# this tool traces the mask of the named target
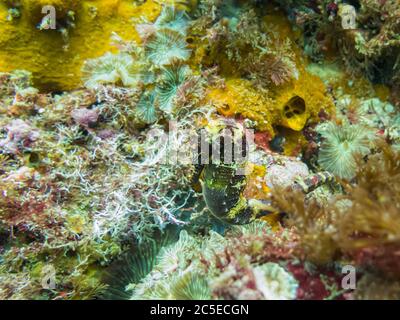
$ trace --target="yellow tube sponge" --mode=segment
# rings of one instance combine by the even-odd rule
[[[225,87],[211,88],[208,96],[212,104],[217,107],[218,112],[226,116],[241,116],[254,121],[257,129],[261,131],[267,131],[273,136],[275,127],[280,126],[296,131],[301,131],[308,122],[319,122],[318,113],[323,109],[326,113],[330,113],[335,109],[332,99],[326,92],[326,88],[322,80],[317,76],[312,74],[306,70],[307,62],[301,51],[296,45],[297,35],[293,32],[287,18],[281,13],[270,10],[274,13],[263,17],[265,32],[272,42],[264,49],[279,58],[283,56],[290,60],[291,77],[286,77],[285,71],[278,68],[267,68],[263,77],[256,77],[254,82],[241,78],[237,71],[238,67],[228,59],[222,51],[217,53],[219,57],[221,72],[227,79]],[[278,50],[284,42],[290,44],[286,51],[282,52]],[[272,74],[274,78],[279,79],[283,77],[285,81],[274,81],[267,83]],[[246,61],[248,57],[244,55],[242,59]],[[254,86],[258,85],[264,89],[259,89]],[[267,60],[272,57],[262,56]],[[249,48],[250,52],[255,49]]]
[[[273,135],[273,127],[278,126],[286,127],[296,131],[301,131],[309,121],[314,122],[318,122],[318,114],[322,109],[327,113],[331,113],[334,109],[334,105],[332,99],[326,95],[326,89],[320,78],[310,74],[302,67],[299,78],[287,84],[268,91],[264,91],[256,90],[250,81],[244,79],[236,78],[227,80],[225,88],[215,88],[211,89],[208,95],[210,102],[217,107],[218,112],[226,116],[231,116],[240,115],[255,122],[257,129],[261,131],[267,131]]]
[[[149,20],[154,20],[159,14],[161,10],[161,5],[151,0],[136,6],[133,1],[123,0],[20,0],[18,6],[13,7],[13,1],[4,1],[0,2],[0,65],[0,71],[8,72],[17,69],[24,69],[32,72],[35,85],[43,90],[71,90],[81,85],[81,67],[85,60],[103,55],[107,51],[114,51],[110,44],[110,38],[113,31],[126,40],[141,41],[134,27],[132,19],[144,17]],[[47,13],[42,13],[42,7],[52,5],[56,11],[57,30],[39,27]],[[10,12],[18,12],[14,16],[10,18]]]

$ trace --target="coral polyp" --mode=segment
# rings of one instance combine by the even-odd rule
[[[152,38],[149,39],[146,45],[146,49],[148,56],[150,60],[154,65],[161,66],[171,64],[175,60],[187,60],[190,55],[190,51],[187,47],[184,35],[183,35],[177,31],[169,29],[161,29],[154,34]]]
[[[159,84],[156,89],[158,101],[160,106],[160,109],[166,112],[172,112],[174,106],[173,102],[181,87],[189,78],[190,70],[186,65],[176,64],[169,67],[165,67],[161,69],[162,73]]]
[[[114,54],[108,53],[100,58],[86,61],[82,71],[83,71],[83,78],[85,81],[85,86],[88,88],[94,88],[101,85],[112,84],[130,87],[137,85],[140,79],[140,70],[136,70],[133,58],[128,54]]]
[[[220,300],[206,305],[208,312],[228,311],[226,300],[306,300],[399,299],[400,289],[400,39],[399,1],[379,0],[248,1],[236,0],[76,0],[2,0],[0,10],[0,300],[92,300],[97,299],[152,300]],[[151,316],[180,308],[162,309],[163,302],[158,303]],[[150,317],[140,301],[133,313]]]
[[[337,125],[331,122],[321,124],[317,129],[317,132],[319,132],[324,140],[322,142],[318,157],[318,162],[323,169],[331,172],[341,178],[350,179],[354,176],[357,168],[356,159],[357,155],[363,157],[369,153],[373,135],[368,128],[361,125]]]
[[[138,118],[142,121],[147,124],[151,124],[157,121],[156,106],[155,94],[153,93],[149,93],[151,94],[143,94],[138,103],[136,107],[136,111]]]

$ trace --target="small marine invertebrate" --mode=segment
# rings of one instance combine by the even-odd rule
[[[163,67],[161,76],[160,81],[156,89],[157,95],[157,99],[159,106],[161,110],[167,113],[171,113],[174,109],[174,100],[179,92],[180,87],[189,79],[190,71],[189,67],[178,63],[173,65],[170,67]]]
[[[396,82],[396,57],[398,56],[399,40],[395,35],[399,32],[400,24],[397,18],[399,14],[399,7],[395,1],[366,1],[330,2],[308,3],[301,1],[295,4],[287,1],[277,2],[285,7],[289,14],[295,13],[293,21],[304,30],[305,40],[305,50],[314,60],[321,60],[324,55],[329,55],[336,47],[347,69],[351,74],[364,74],[371,80],[378,82],[392,84]]]
[[[12,273],[4,271],[5,266],[0,267],[0,280],[2,284],[0,288],[0,300],[26,300],[31,299],[34,297],[39,296],[37,288],[35,288],[29,278],[29,272]]]
[[[131,299],[160,300],[209,300],[211,296],[210,290],[207,282],[205,278],[199,274],[187,271],[182,274],[180,272],[171,276],[168,278],[157,281],[152,288],[148,288],[144,291],[135,292]]]
[[[333,240],[336,230],[333,224],[334,217],[332,213],[332,208],[327,206],[320,207],[314,200],[309,201],[305,201],[305,195],[298,190],[293,192],[286,192],[281,188],[273,188],[272,193],[273,205],[280,210],[288,214],[287,224],[294,227],[295,231],[299,238],[299,243],[295,250],[297,255],[306,259],[314,263],[325,263],[331,260],[334,255],[339,251],[339,245]]]
[[[230,258],[229,264],[225,265],[223,271],[211,281],[212,287],[212,294],[214,298],[229,300],[259,300],[263,299],[263,293],[256,289],[255,276],[248,256],[244,256],[234,257],[236,256]]]
[[[164,5],[162,10],[160,14],[154,23],[154,26],[159,29],[163,29],[164,28],[174,30],[181,33],[185,36],[188,25],[188,16],[184,11],[176,9],[175,6]]]
[[[189,182],[193,168],[192,164],[182,165],[167,165],[164,160],[171,154],[171,145],[166,143],[162,138],[168,135],[161,127],[153,127],[146,130],[140,140],[126,135],[117,136],[109,141],[103,141],[101,149],[95,145],[96,157],[99,161],[107,161],[107,165],[114,174],[102,175],[102,186],[107,185],[110,189],[105,194],[99,209],[93,218],[94,236],[99,239],[111,237],[119,241],[133,236],[143,240],[155,227],[164,228],[169,224],[186,224],[179,219],[183,211],[189,212],[193,209],[189,203],[192,193]],[[182,132],[194,125],[191,119],[191,112],[182,117],[177,132],[182,128]],[[124,173],[122,177],[119,167],[115,165],[115,158],[124,164]],[[187,139],[186,134],[180,134],[177,139]],[[98,191],[103,193],[104,189]]]
[[[377,141],[380,152],[370,156],[366,164],[361,164],[356,176],[358,184],[353,186],[345,185],[346,194],[343,198],[351,201],[351,205],[339,222],[337,240],[343,249],[355,255],[359,261],[371,262],[375,268],[381,267],[387,274],[397,273],[398,268],[395,257],[399,247],[400,239],[400,226],[398,202],[398,196],[400,188],[399,181],[399,168],[400,155],[388,145],[381,141]],[[360,237],[353,237],[356,233]]]
[[[297,79],[299,75],[296,65],[295,58],[290,48],[291,44],[289,39],[285,39],[287,40],[277,47],[277,49],[273,49],[269,48],[260,50],[260,52],[255,54],[250,54],[249,59],[248,65],[244,70],[250,73],[250,75],[254,82],[261,87],[267,87],[272,85],[280,86],[291,81],[293,79]]]
[[[296,281],[293,276],[278,264],[274,263],[267,263],[260,266],[255,267],[253,271],[254,273],[256,286],[258,290],[262,292],[264,299],[269,300],[291,300],[296,298],[296,293],[298,285]]]
[[[2,100],[6,98],[10,98],[9,96],[16,95],[18,91],[27,89],[32,87],[32,75],[30,72],[23,70],[13,70],[12,72],[6,73],[0,72],[0,97]]]
[[[263,219],[258,219],[246,225],[235,226],[226,233],[226,243],[225,247],[230,248],[224,252],[228,255],[226,261],[230,261],[229,256],[248,256],[250,257],[252,263],[259,265],[268,262],[276,262],[294,259],[298,242],[298,238],[293,230],[276,228],[273,230],[268,222],[263,221]]]
[[[384,102],[377,98],[374,98],[361,101],[359,106],[356,111],[359,122],[372,128],[380,129],[384,129],[389,127],[392,119],[395,113],[395,109],[393,105],[387,102]]]
[[[133,289],[131,299],[210,299],[210,291],[208,286],[207,277],[201,275],[203,272],[203,265],[199,256],[201,249],[201,241],[191,236],[183,229],[179,236],[179,240],[162,248],[157,257],[157,263],[153,269],[153,271],[138,283],[128,286]],[[214,238],[207,242],[207,248],[203,254],[209,251],[212,256],[219,243],[211,242]]]
[[[315,174],[312,174],[302,179],[296,179],[296,180],[292,186],[291,185],[292,190],[302,190],[305,194],[309,194],[310,193],[321,186],[327,184],[333,184],[335,181],[335,176],[334,176],[330,173],[326,171],[322,171],[324,172],[319,172]]]
[[[142,92],[141,86],[131,88],[127,88],[111,86],[106,86],[96,92],[95,101],[97,105],[96,109],[106,121],[110,121],[119,127],[130,128],[134,127],[137,122],[136,120],[135,108],[141,96]]]
[[[155,0],[156,2],[169,7],[173,7],[178,9],[181,10],[189,10],[194,6],[197,4],[197,0]]]
[[[281,190],[273,189],[273,204],[289,215],[289,224],[294,226],[299,237],[301,250],[307,259],[317,263],[326,263],[336,256],[345,254],[352,258],[354,262],[363,266],[382,270],[387,274],[398,276],[398,260],[395,253],[399,250],[400,228],[397,201],[399,190],[399,154],[384,142],[377,140],[377,146],[381,150],[377,153],[369,156],[366,163],[362,160],[357,160],[356,164],[359,168],[356,172],[356,186],[349,183],[344,184],[345,195],[334,196],[322,206],[312,200],[304,202],[304,197],[300,192],[285,193]]]
[[[156,100],[156,96],[155,92],[151,92],[149,93],[143,93],[137,105],[136,106],[136,114],[140,121],[145,122],[143,123],[150,124],[156,122],[158,118],[157,117],[156,105],[157,101]]]
[[[292,275],[277,263],[272,262],[268,262],[261,265],[255,266],[251,264],[250,257],[239,253],[234,253],[227,259],[228,263],[221,270],[220,274],[211,281],[212,285],[212,290],[213,296],[218,298],[239,300],[243,299],[258,300],[289,300],[296,298],[298,283]]]
[[[180,33],[176,31],[168,29],[163,29],[156,32],[148,41],[145,46],[146,51],[148,59],[155,65],[160,66],[171,64],[175,60],[181,60],[186,61],[190,56],[190,51],[187,47],[186,41],[184,36]]]
[[[175,243],[169,246],[162,248],[159,257],[157,268],[161,272],[167,273],[175,271],[181,269],[185,270],[190,264],[188,260],[189,256],[190,257],[194,258],[198,249],[199,242],[192,236],[191,236],[184,230],[182,230],[179,235],[179,240]]]
[[[88,88],[94,88],[100,85],[109,84],[122,85],[128,87],[136,86],[140,80],[140,70],[137,70],[137,66],[134,62],[133,57],[126,53],[113,54],[109,52],[99,58],[88,60],[85,63],[82,70],[83,74],[83,78],[85,82],[85,86]]]
[[[103,299],[130,299],[132,295],[133,286],[141,281],[150,273],[158,262],[157,257],[162,247],[167,245],[176,240],[176,230],[173,228],[168,228],[162,234],[156,230],[153,234],[153,239],[151,239],[142,243],[137,243],[131,246],[128,251],[124,252],[119,259],[113,262],[106,270],[102,280],[107,286],[106,290],[99,296]]]
[[[306,110],[306,106],[305,102],[303,98],[297,95],[291,97],[289,101],[284,105],[283,110],[282,125],[283,125],[296,131],[299,131],[303,129],[307,121]]]
[[[164,30],[171,30],[179,33],[185,37],[188,26],[189,26],[187,14],[182,10],[178,10],[175,4],[173,5],[169,5],[164,3],[160,14],[154,23],[147,22],[140,24],[136,24],[136,29],[142,39],[143,43],[147,43],[150,37],[154,35],[157,32]]]
[[[357,166],[354,158],[358,155],[364,156],[370,152],[371,140],[373,137],[370,131],[362,125],[354,125],[344,124],[340,126],[332,122],[327,122],[317,126],[317,132],[321,134],[323,141],[320,148],[318,158],[318,163],[323,169],[333,173],[341,178],[350,179],[354,177]]]
[[[171,288],[171,292],[173,297],[178,300],[209,300],[211,297],[210,288],[205,277],[195,273],[190,272],[186,272],[186,273],[178,278]]]
[[[14,21],[12,20],[16,19],[20,18],[21,14],[20,10],[16,7],[12,8],[11,7],[8,11],[7,21]]]

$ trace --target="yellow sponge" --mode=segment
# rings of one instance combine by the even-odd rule
[[[134,27],[134,22],[144,17],[152,21],[158,16],[161,10],[161,5],[151,0],[136,6],[133,1],[125,0],[21,0],[19,7],[12,8],[12,1],[1,1],[0,6],[0,71],[6,72],[18,69],[23,69],[32,72],[35,85],[42,90],[71,90],[81,85],[81,69],[83,62],[87,59],[97,57],[113,49],[110,45],[111,32],[115,32],[126,40],[141,41]],[[38,26],[46,15],[41,9],[47,5],[52,5],[56,10],[57,30],[45,29],[40,30]],[[20,13],[11,19],[10,13],[12,9]],[[67,18],[75,26],[67,26]],[[66,32],[59,32],[63,27]]]

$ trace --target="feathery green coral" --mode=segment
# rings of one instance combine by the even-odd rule
[[[196,273],[187,270],[184,274],[179,273],[175,274],[169,278],[157,281],[151,288],[147,288],[143,291],[136,291],[132,297],[132,299],[156,300],[209,300],[211,296],[210,290],[206,279],[202,276]]]
[[[174,100],[179,90],[179,87],[189,78],[190,70],[188,66],[177,63],[169,67],[163,67],[160,82],[156,89],[158,102],[161,110],[168,113],[172,112],[174,108]]]
[[[157,28],[161,29],[163,28],[167,29],[174,30],[184,35],[185,35],[187,29],[189,25],[186,13],[184,11],[178,10],[172,6],[164,6],[159,16],[154,24]]]
[[[103,277],[103,282],[107,284],[107,286],[100,296],[103,299],[122,299],[127,300],[131,298],[135,284],[139,284],[153,269],[158,262],[158,255],[161,249],[165,246],[167,246],[176,241],[177,235],[177,228],[169,227],[162,233],[158,232],[158,230],[153,234],[153,238],[142,243],[138,243],[132,246],[128,251],[123,254],[121,258],[113,262],[106,270]]]
[[[157,116],[156,107],[155,102],[156,104],[156,97],[154,92],[149,92],[151,93],[143,93],[136,107],[136,113],[138,118],[142,121],[147,124],[150,124],[156,122],[158,118]]]
[[[190,272],[186,272],[183,276],[178,276],[176,282],[173,283],[171,290],[172,296],[178,300],[210,300],[211,296],[210,290],[207,281],[204,276],[194,273]]]
[[[137,85],[140,79],[140,71],[134,61],[133,57],[126,53],[119,53],[117,54],[107,53],[100,58],[88,60],[85,64],[82,70],[86,88],[94,88],[99,85],[110,84],[122,85],[127,87],[131,87]]]
[[[151,37],[146,45],[146,51],[148,58],[154,65],[158,66],[162,66],[170,64],[175,60],[181,60],[186,61],[190,56],[190,51],[187,47],[186,41],[184,36],[180,33],[176,31],[168,29],[161,29],[155,33],[155,35]]]

